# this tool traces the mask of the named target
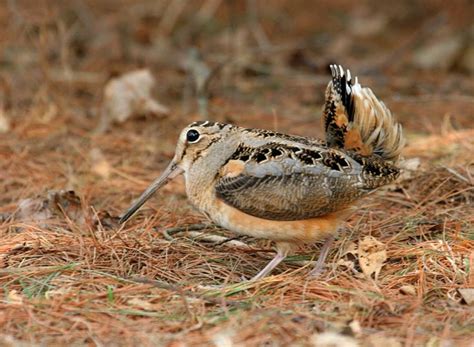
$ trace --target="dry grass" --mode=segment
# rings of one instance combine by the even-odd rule
[[[0,136],[0,345],[157,345],[161,346],[212,345],[310,346],[315,334],[331,331],[354,338],[364,346],[389,345],[467,346],[474,340],[474,308],[466,304],[457,289],[474,287],[474,113],[473,78],[457,72],[424,73],[399,64],[361,79],[379,94],[403,123],[409,142],[404,156],[420,159],[421,165],[396,184],[363,199],[330,253],[328,267],[318,281],[306,276],[319,248],[310,245],[280,265],[272,276],[255,283],[240,282],[258,272],[272,255],[271,243],[247,238],[224,242],[235,235],[211,226],[195,227],[206,220],[188,205],[181,180],[169,184],[125,227],[118,226],[117,217],[161,170],[172,156],[178,129],[200,116],[189,116],[197,109],[192,100],[183,101],[186,76],[175,62],[192,40],[196,40],[212,64],[221,62],[219,54],[233,49],[223,32],[229,17],[236,22],[230,38],[240,38],[243,64],[222,70],[210,86],[209,118],[311,136],[320,136],[319,114],[327,73],[291,68],[286,62],[295,38],[311,37],[315,18],[306,16],[305,5],[280,1],[262,22],[274,47],[289,47],[251,55],[257,42],[240,37],[252,35],[241,22],[245,6],[236,5],[234,18],[227,4],[211,15],[213,19],[198,39],[189,18],[195,9],[188,5],[175,24],[145,12],[154,5],[145,1],[127,11],[104,0],[98,7],[60,4],[45,0],[42,6],[12,1],[17,7],[0,9],[5,35],[0,73],[1,100],[12,129]],[[135,117],[123,124],[115,124],[104,134],[95,133],[102,88],[108,77],[143,65],[151,67],[160,82],[154,94],[173,111],[169,118]],[[386,245],[388,258],[376,280],[362,276],[356,260],[353,269],[342,265],[348,246],[369,234]],[[389,26],[386,43],[374,38],[364,41],[367,59],[389,51],[406,32]],[[339,59],[355,71],[367,67],[363,60],[345,58],[362,52],[343,46],[317,58],[317,64]],[[340,28],[339,11],[352,10],[348,2],[341,1],[331,5],[332,16],[317,29],[321,31]],[[164,54],[146,40],[154,40],[155,28],[173,34]],[[283,34],[275,23],[285,9],[295,16],[296,27]],[[464,16],[449,22],[452,27],[462,26]],[[431,15],[441,10],[434,5],[424,10]],[[94,30],[100,39],[90,43]],[[4,22],[13,11],[12,21]]]

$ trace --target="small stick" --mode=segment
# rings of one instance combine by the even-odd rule
[[[219,229],[218,227],[212,224],[199,223],[195,224],[192,224],[181,226],[169,228],[161,231],[169,236],[173,235],[180,232],[187,231],[198,231],[206,229]],[[153,228],[157,231],[158,231],[158,228]]]
[[[197,298],[205,301],[208,303],[216,305],[222,305],[241,306],[246,304],[240,301],[232,300],[225,300],[223,303],[223,298],[219,298],[217,299],[205,297],[203,294],[198,294],[188,290],[184,290],[180,287],[156,280],[152,280],[145,278],[130,278],[130,280],[137,283],[148,284],[154,287],[171,291],[175,292],[179,294],[184,297],[188,297]]]

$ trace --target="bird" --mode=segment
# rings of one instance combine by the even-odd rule
[[[327,85],[321,119],[325,134],[324,140],[275,132],[270,130],[247,128],[211,121],[194,121],[180,132],[174,157],[164,171],[121,216],[120,223],[125,223],[157,190],[176,177],[183,173],[188,200],[191,204],[216,224],[235,233],[273,241],[276,247],[276,255],[252,280],[258,280],[270,274],[275,267],[301,245],[323,242],[319,257],[309,275],[317,276],[321,273],[334,240],[345,221],[352,214],[358,200],[382,186],[392,182],[400,175],[400,169],[397,165],[405,143],[402,127],[394,118],[383,102],[378,100],[371,89],[360,86],[357,76],[353,81],[349,70],[344,71],[342,65],[330,65],[332,77]]]

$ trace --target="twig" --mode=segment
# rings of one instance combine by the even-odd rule
[[[459,179],[471,185],[473,185],[474,183],[470,180],[467,178],[463,176],[455,170],[454,169],[449,167],[443,166],[446,170],[455,176]]]
[[[192,232],[188,232],[192,239],[199,241],[203,241],[211,244],[215,246],[220,245],[227,243],[230,243],[230,245],[247,250],[250,246],[240,241],[235,241],[236,237],[230,238],[218,235],[212,234],[210,235],[204,232],[194,231],[190,231]]]
[[[161,231],[162,233],[166,233],[169,236],[173,235],[180,232],[187,231],[197,231],[207,229],[219,229],[218,227],[212,224],[198,223],[196,224],[192,224],[181,226],[169,228]],[[153,228],[157,231],[158,231],[158,227]]]
[[[166,36],[173,30],[175,24],[179,18],[187,3],[186,1],[182,0],[171,0],[165,10],[161,21],[158,26],[158,32],[159,32]]]
[[[195,94],[197,98],[198,108],[199,115],[206,119],[208,112],[209,86],[211,81],[217,76],[219,71],[228,63],[228,59],[226,59],[213,68],[209,67],[202,57],[201,53],[195,48],[191,48],[188,53],[183,63],[184,68],[188,71],[189,76],[188,80],[193,81],[194,85]],[[189,95],[190,93],[186,89],[183,95]],[[189,82],[186,87],[189,87]]]
[[[255,38],[259,46],[263,48],[267,48],[271,46],[270,42],[258,19],[258,15],[257,4],[255,0],[247,0],[246,5],[248,21],[251,28],[251,31]]]
[[[191,237],[196,240],[203,241],[211,243],[215,246],[219,246],[229,242],[231,245],[239,248],[248,249],[251,247],[244,242],[238,241],[247,236],[241,235],[230,237],[231,238],[218,235],[208,235],[200,231],[208,229],[216,231],[222,229],[215,225],[211,224],[197,223],[199,224],[194,224],[188,225],[169,228],[161,231],[165,238],[169,241],[173,240],[172,235],[176,234],[180,232],[188,232]],[[158,227],[154,229],[158,231]]]
[[[224,300],[224,298],[220,298],[216,299],[207,297],[202,294],[195,293],[191,291],[187,290],[183,290],[181,287],[173,285],[160,281],[156,280],[152,280],[145,278],[139,277],[141,278],[130,278],[130,280],[137,283],[148,284],[154,287],[171,291],[175,292],[183,296],[195,298],[203,300],[210,304],[217,305],[245,306],[247,304],[241,301],[231,300]]]

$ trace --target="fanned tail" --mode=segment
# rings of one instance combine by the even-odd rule
[[[375,154],[388,161],[396,162],[405,143],[401,125],[395,121],[390,111],[383,102],[379,101],[370,88],[361,87],[356,76],[354,84],[349,70],[345,73],[341,65],[330,65],[332,76],[332,81],[330,81],[326,90],[326,98],[323,119],[327,142],[329,146],[354,151],[364,156],[369,156]]]

